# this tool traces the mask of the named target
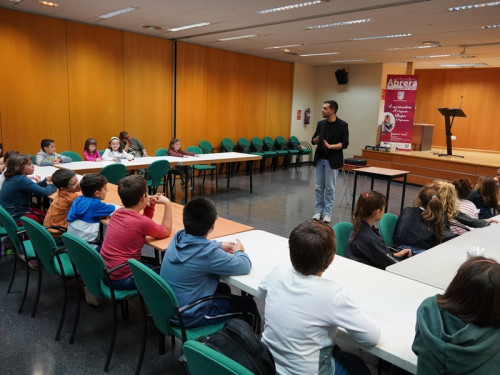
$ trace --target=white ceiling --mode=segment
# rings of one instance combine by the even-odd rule
[[[60,0],[52,0],[60,5],[54,8],[41,5],[38,0],[0,0],[0,7],[8,8],[133,32],[285,61],[317,66],[332,65],[334,60],[365,60],[357,63],[374,63],[405,64],[412,61],[414,68],[438,68],[441,63],[484,63],[491,67],[500,67],[500,28],[485,29],[481,27],[500,23],[500,6],[489,7],[453,12],[448,11],[448,7],[491,2],[495,0],[332,0],[316,5],[264,15],[255,14],[260,10],[299,3],[303,0]],[[308,31],[307,26],[319,25],[371,17],[371,22],[347,26],[338,26]],[[386,48],[420,46],[425,41],[438,41],[442,47],[387,52]],[[99,15],[127,7],[139,7],[135,11],[104,20],[98,19]],[[351,38],[396,34],[411,33],[409,37],[357,41],[352,42]],[[171,32],[165,29],[208,21],[211,25],[183,31]],[[257,33],[258,37],[222,42],[216,39]],[[414,55],[461,54],[456,57],[414,59]],[[268,47],[301,44],[286,53],[281,49],[264,49]],[[338,51],[338,55],[303,57],[299,54],[322,53]],[[160,26],[162,30],[149,31],[143,28],[144,24]]]

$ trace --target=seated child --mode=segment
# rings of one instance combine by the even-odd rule
[[[170,142],[168,152],[168,156],[181,157],[197,156],[196,154],[182,150],[179,138],[173,138]],[[191,169],[187,166],[175,166],[174,169],[179,172],[181,180],[181,185],[188,184],[191,177]]]
[[[172,222],[171,205],[169,199],[160,194],[148,197],[147,190],[147,183],[143,176],[131,175],[120,180],[118,187],[118,193],[124,206],[115,212],[109,221],[101,251],[101,255],[109,269],[126,262],[130,259],[141,260],[141,250],[145,242],[145,237],[150,236],[160,239],[169,236],[172,230]],[[114,288],[123,290],[134,289],[135,285],[130,268],[126,266],[117,270],[110,275]],[[152,219],[157,202],[165,207],[161,224],[158,224]]]
[[[227,284],[218,283],[221,275],[240,275],[247,274],[251,268],[251,262],[242,245],[239,241],[233,242],[220,242],[207,239],[208,234],[212,232],[217,218],[217,212],[214,203],[205,198],[197,198],[190,201],[184,206],[183,215],[184,228],[176,233],[167,249],[162,263],[160,275],[170,286],[176,295],[180,306],[186,305],[200,298],[217,294],[230,294],[230,289]],[[199,305],[183,313],[185,327],[196,327],[212,324],[242,315],[242,308],[225,299],[216,299]],[[257,307],[252,297],[231,295],[232,298],[237,299],[254,320],[254,323],[259,321]]]
[[[10,150],[5,153],[4,158],[5,167],[0,175],[0,191],[1,191],[3,184],[3,183],[5,180],[5,174],[6,170],[7,162],[11,155],[18,154],[20,153],[16,150]],[[30,176],[27,177],[30,178]],[[35,182],[37,182],[36,180]]]
[[[338,326],[343,327],[357,343],[364,345],[376,345],[381,337],[378,325],[367,315],[360,310],[349,297],[344,289],[334,282],[320,277],[334,259],[336,248],[335,233],[329,225],[315,220],[309,220],[297,226],[291,233],[289,240],[291,265],[278,266],[263,280],[258,289],[259,297],[265,299],[265,323],[262,340],[269,348],[274,358],[278,374],[348,374],[344,361],[336,356],[334,337]],[[361,359],[353,356],[355,361],[363,363]]]
[[[361,194],[358,199],[355,209],[353,226],[347,246],[346,251],[347,258],[384,270],[388,266],[394,264],[399,259],[411,256],[411,249],[403,249],[397,252],[386,245],[378,230],[373,225],[382,219],[386,205],[386,200],[384,195],[375,191],[368,191]]]
[[[83,152],[85,161],[95,161],[97,162],[102,161],[101,155],[97,149],[97,144],[96,140],[92,138],[88,138],[85,143]]]
[[[36,155],[36,161],[37,165],[42,166],[52,166],[53,164],[66,163],[72,162],[72,159],[66,156],[62,155],[56,153],[56,150],[54,140],[50,139],[43,139],[41,142],[41,149]]]
[[[5,164],[3,148],[3,144],[1,142],[0,145],[0,174],[5,168]]]
[[[492,177],[486,176],[479,176],[475,189],[471,192],[468,198],[472,203],[474,203],[479,210],[479,219],[488,219],[494,217],[493,210],[498,208],[499,203],[498,198],[498,194],[496,182]]]
[[[109,146],[104,152],[102,156],[102,160],[107,161],[111,161],[120,162],[122,159],[133,160],[134,156],[130,154],[123,151],[123,148],[121,143],[117,137],[112,137],[109,142]]]
[[[14,218],[17,222],[24,215],[42,224],[45,216],[45,212],[31,207],[31,194],[41,197],[47,197],[55,192],[57,189],[51,182],[51,178],[49,177],[37,183],[30,179],[28,176],[34,174],[34,168],[31,156],[26,154],[14,154],[9,157],[5,174],[5,179],[0,192],[0,203]],[[30,211],[30,215],[25,213]]]
[[[68,226],[67,217],[74,200],[78,197],[80,190],[80,184],[74,171],[66,169],[59,169],[52,174],[52,183],[59,189],[56,196],[51,203],[46,215],[43,225],[47,227],[54,227],[67,228]],[[61,237],[63,231],[53,228],[48,228],[48,230],[52,235],[56,239]]]
[[[418,309],[417,314],[416,333],[412,348],[417,356],[417,375],[438,374],[466,374],[471,375],[498,374],[500,366],[500,264],[495,260],[482,257],[472,257],[460,266],[456,275],[447,288],[444,294],[439,294],[424,300]]]
[[[110,216],[119,206],[102,202],[107,194],[107,179],[102,175],[93,173],[85,174],[80,182],[80,187],[83,195],[75,199],[68,213],[67,219],[68,223],[68,228],[67,232],[75,235],[88,242],[95,241],[99,235],[100,221],[102,217]]]

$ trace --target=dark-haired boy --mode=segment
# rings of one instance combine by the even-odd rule
[[[49,227],[55,227],[67,228],[68,226],[67,216],[74,201],[78,196],[80,191],[80,184],[76,175],[73,171],[65,169],[59,169],[52,174],[52,184],[59,189],[56,196],[51,203],[44,220],[43,226],[46,226],[54,238],[59,238],[62,234],[61,230]]]
[[[107,194],[107,179],[102,175],[93,173],[85,174],[80,182],[80,187],[83,195],[76,198],[71,207],[67,216],[68,226],[68,232],[77,236],[88,242],[91,242],[97,239],[99,233],[100,221],[102,217],[106,217],[112,214],[119,206],[102,202]]]
[[[146,235],[159,239],[164,238],[171,234],[172,228],[172,222],[171,205],[169,199],[160,194],[148,197],[147,190],[147,183],[143,176],[133,175],[120,179],[118,187],[118,193],[124,206],[113,214],[108,224],[104,241],[100,253],[106,264],[107,268],[112,268],[126,262],[130,259],[141,260],[141,250],[145,242]],[[123,290],[134,289],[135,285],[130,268],[126,266],[117,270],[110,275],[114,288]],[[152,218],[154,214],[155,204],[164,204],[164,211],[161,224],[157,224]]]
[[[277,373],[296,374],[349,374],[344,362],[332,353],[337,326],[344,327],[355,341],[363,345],[375,345],[379,342],[380,334],[378,326],[351,301],[345,290],[334,282],[321,278],[323,273],[334,260],[336,246],[335,233],[329,225],[313,220],[309,220],[297,226],[291,233],[289,240],[291,266],[287,265],[277,267],[261,283],[258,293],[260,298],[265,298],[265,324],[262,340],[269,348],[275,361]],[[356,357],[355,361],[362,361]]]
[[[40,166],[51,166],[55,164],[72,162],[72,159],[66,156],[56,153],[55,141],[51,139],[43,139],[41,142],[41,149],[36,155],[36,164]]]
[[[235,242],[220,242],[207,239],[207,235],[213,230],[217,216],[217,212],[213,202],[204,198],[196,198],[186,204],[183,211],[183,222],[185,229],[178,231],[174,236],[166,251],[161,267],[160,276],[168,283],[175,293],[181,307],[200,298],[216,294],[230,295],[230,290],[227,284],[219,284],[220,275],[238,275],[247,274],[251,268],[251,262],[239,240]],[[225,299],[216,299],[197,306],[183,313],[183,319],[186,327],[197,327],[211,324],[242,315],[242,308]],[[255,303],[251,297],[236,296],[231,295],[243,305],[246,311],[258,319],[258,313]]]

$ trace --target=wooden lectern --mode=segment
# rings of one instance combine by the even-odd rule
[[[447,154],[438,154],[438,156],[444,156],[448,155],[452,156],[461,157],[463,158],[463,156],[457,155],[452,155],[451,135],[452,136],[451,130],[453,123],[455,117],[467,117],[461,108],[438,108],[439,112],[445,117],[445,128],[446,134]]]

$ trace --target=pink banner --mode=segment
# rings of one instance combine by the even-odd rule
[[[388,75],[385,96],[384,112],[381,123],[381,146],[386,146],[402,150],[411,150],[412,138],[412,133],[415,105],[417,89],[417,75]]]

